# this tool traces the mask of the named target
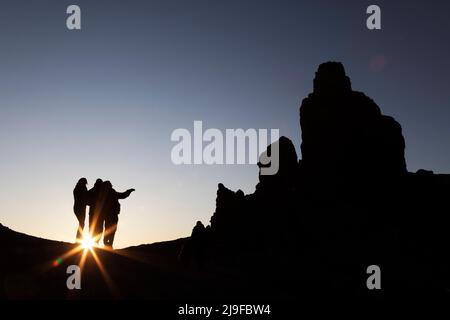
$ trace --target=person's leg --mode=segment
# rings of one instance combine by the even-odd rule
[[[105,228],[103,240],[104,246],[108,246],[109,244],[109,239],[110,235],[109,231],[111,223],[111,222],[108,216],[106,219],[105,217],[104,228]]]
[[[79,224],[77,228],[76,238],[76,242],[80,242],[82,239],[83,234],[84,222],[81,221],[81,219],[79,219]]]
[[[98,216],[96,220],[97,220],[95,224],[95,234],[94,238],[96,243],[98,244],[102,238],[104,226],[105,222],[103,217],[99,216]]]
[[[117,230],[118,217],[119,216],[115,215],[114,216],[108,217],[107,222],[105,225],[105,234],[106,234],[104,243],[106,247],[107,246],[112,248],[114,240],[115,234]]]
[[[97,206],[91,206],[89,209],[89,233],[93,239],[94,238],[95,238],[97,234],[98,226],[99,220],[98,222],[99,210],[95,207]]]
[[[79,224],[77,230],[76,241],[78,242],[82,240],[83,236],[83,232],[85,224],[85,218],[86,212],[82,210],[78,211],[80,212],[76,212],[76,214]]]
[[[116,231],[117,231],[118,220],[118,216],[115,216],[113,221],[113,225],[111,226],[111,230],[109,242],[109,244],[112,248],[114,240]]]
[[[93,238],[95,234],[94,216],[93,212],[89,212],[89,233]]]

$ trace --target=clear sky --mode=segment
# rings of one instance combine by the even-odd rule
[[[137,190],[129,199],[123,201],[116,244],[120,247],[173,239],[189,235],[196,220],[207,222],[214,211],[217,185],[220,181],[230,188],[252,193],[257,182],[257,167],[251,165],[205,166],[174,166],[169,154],[175,143],[170,141],[171,132],[178,127],[192,130],[193,120],[201,120],[209,128],[275,128],[293,140],[299,153],[300,137],[298,110],[301,100],[311,91],[314,73],[320,63],[330,60],[343,61],[355,89],[364,92],[376,101],[385,114],[394,116],[402,125],[405,138],[408,169],[412,171],[423,168],[450,173],[450,18],[450,1],[261,1],[207,0],[118,1],[44,0],[36,1],[2,0],[0,6],[0,222],[15,230],[51,239],[70,241],[75,237],[76,219],[72,211],[72,190],[78,178],[85,176],[92,185],[96,178],[110,179],[118,192],[133,187]],[[366,27],[366,7],[376,2],[382,9],[382,31],[369,31]],[[77,3],[82,9],[82,31],[69,31],[66,27],[66,7]]]

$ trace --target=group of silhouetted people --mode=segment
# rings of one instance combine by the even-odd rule
[[[83,236],[83,232],[85,225],[86,209],[89,205],[89,232],[94,241],[98,244],[102,236],[105,247],[112,248],[116,231],[117,231],[118,217],[120,210],[120,204],[118,200],[127,198],[135,189],[130,189],[122,193],[114,190],[110,181],[104,181],[101,179],[97,179],[93,187],[89,190],[86,188],[88,183],[86,178],[80,178],[73,191],[74,199],[74,211],[79,223],[76,239],[79,243]]]

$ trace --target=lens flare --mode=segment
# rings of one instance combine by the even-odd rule
[[[94,239],[89,235],[84,235],[84,236],[80,243],[82,248],[86,250],[92,250],[96,245],[96,243]]]
[[[55,268],[56,267],[60,265],[61,265],[62,261],[62,259],[60,258],[57,259],[52,262],[52,264]]]

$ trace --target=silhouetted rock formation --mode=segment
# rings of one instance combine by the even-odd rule
[[[400,126],[393,118],[382,115],[380,110],[373,100],[360,92],[352,91],[350,79],[346,75],[341,63],[329,62],[320,65],[314,80],[314,92],[304,99],[300,108],[300,119],[302,134],[302,161],[305,172],[318,179],[325,178],[339,181],[351,179],[367,179],[369,175],[373,177],[385,176],[406,173],[406,166],[404,155],[405,145]]]
[[[258,254],[272,250],[274,246],[278,246],[286,230],[285,221],[274,218],[274,213],[285,210],[284,219],[296,219],[296,214],[291,210],[296,200],[298,165],[297,155],[293,143],[287,137],[282,137],[274,143],[278,144],[280,164],[278,172],[274,175],[259,175],[259,182],[254,193],[246,196],[240,189],[236,192],[229,190],[221,184],[218,185],[216,204],[216,210],[211,219],[211,230],[213,238],[219,249],[232,253],[238,250],[244,250]],[[270,154],[271,146],[265,151]],[[251,229],[252,236],[248,236]]]
[[[363,93],[354,91],[341,63],[328,62],[319,66],[314,81],[314,91],[303,100],[300,109],[300,121],[302,133],[302,158],[299,162],[294,146],[288,138],[282,136],[277,142],[280,152],[280,168],[277,174],[270,176],[259,175],[259,181],[253,194],[246,195],[239,189],[236,193],[219,183],[217,194],[216,209],[211,219],[206,256],[212,269],[216,265],[233,266],[255,281],[263,275],[270,288],[294,296],[300,285],[306,290],[344,289],[366,292],[367,266],[377,264],[383,271],[383,289],[435,288],[442,290],[450,286],[449,277],[440,271],[450,267],[450,261],[444,254],[449,239],[446,197],[450,194],[450,175],[437,175],[430,171],[422,170],[416,173],[407,172],[404,154],[405,144],[400,124],[393,118],[382,114],[375,102]],[[272,145],[265,151],[270,154]]]
[[[280,163],[278,172],[273,175],[263,175],[259,174],[259,182],[256,187],[257,191],[273,191],[274,188],[293,189],[298,183],[298,157],[294,145],[291,140],[283,136],[279,140],[273,143],[278,145],[279,155],[279,161]],[[265,154],[271,155],[272,145],[269,145]],[[259,162],[258,167],[260,168],[269,165],[264,165]]]

